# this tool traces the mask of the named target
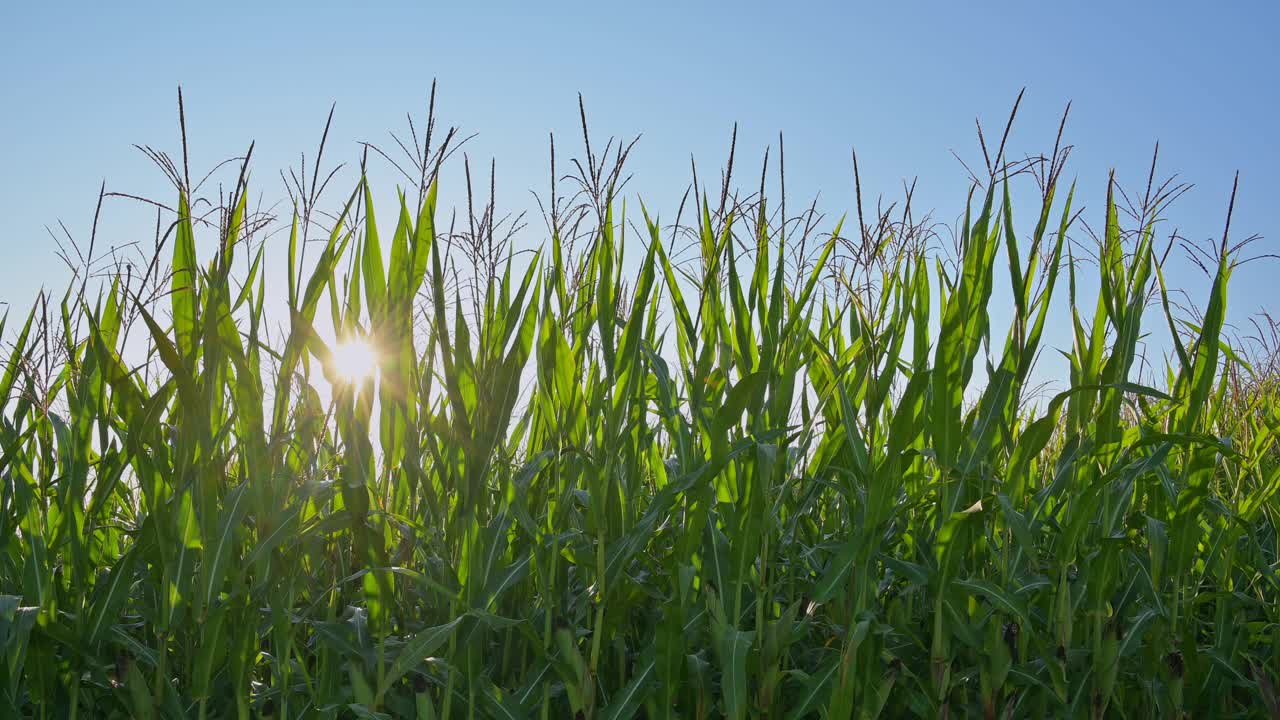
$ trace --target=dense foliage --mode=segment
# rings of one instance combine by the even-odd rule
[[[7,717],[805,718],[942,717],[1276,717],[1280,606],[1276,390],[1234,353],[1223,328],[1234,251],[1226,236],[1203,259],[1213,285],[1193,315],[1171,302],[1156,225],[1163,199],[1151,190],[1131,230],[1112,192],[1098,214],[1094,265],[1081,265],[1067,237],[1079,226],[1070,189],[1059,187],[1062,152],[1018,174],[998,154],[972,193],[951,254],[915,242],[909,215],[856,218],[858,230],[819,235],[766,205],[764,187],[749,199],[695,192],[696,221],[682,234],[623,207],[616,173],[587,149],[576,206],[553,198],[548,241],[537,255],[515,256],[495,236],[492,213],[459,234],[437,224],[436,167],[421,153],[421,185],[403,195],[395,224],[377,226],[369,184],[362,177],[308,260],[308,233],[321,222],[313,180],[298,182],[286,263],[265,262],[262,225],[247,208],[245,173],[215,213],[192,213],[185,170],[168,163],[181,192],[161,227],[163,261],[73,290],[8,325],[13,346],[3,366],[0,531],[0,702]],[[1049,397],[1030,386],[1047,325],[1068,327],[1070,374]],[[376,348],[377,374],[351,378],[335,362],[328,329]],[[1016,231],[1012,184],[1038,178],[1033,224]],[[1141,382],[1140,345],[1150,332],[1163,336],[1170,360]],[[992,327],[990,310],[1008,282],[1008,327]],[[1077,294],[1077,265],[1100,287],[1095,301]],[[287,274],[287,315],[264,301]]]

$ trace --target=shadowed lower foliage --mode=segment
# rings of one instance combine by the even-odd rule
[[[718,202],[694,191],[695,222],[681,235],[615,201],[624,149],[578,163],[579,205],[552,198],[545,249],[511,260],[490,205],[458,233],[436,221],[438,152],[427,135],[393,222],[377,226],[369,184],[363,178],[314,244],[318,168],[291,181],[294,215],[281,268],[265,261],[242,170],[234,194],[212,214],[193,214],[187,171],[156,152],[182,190],[161,226],[163,260],[109,279],[100,292],[83,284],[15,322],[1,381],[0,715],[43,718],[472,718],[1277,717],[1279,411],[1274,376],[1258,379],[1223,334],[1229,281],[1238,252],[1226,238],[1202,258],[1213,286],[1190,317],[1170,300],[1155,222],[1170,193],[1150,190],[1130,230],[1112,193],[1096,220],[1097,298],[1077,294],[1071,189],[1058,186],[1064,152],[1017,169],[998,153],[973,191],[950,257],[914,241],[919,225],[883,214],[851,235],[817,233],[766,205],[764,186],[746,202],[724,189]],[[1068,328],[1070,375],[1038,402],[1029,384],[1047,325]],[[377,349],[377,375],[341,371],[325,341],[331,331]],[[1041,202],[1019,232],[1010,188],[1033,164]],[[1141,343],[1152,332],[1170,347],[1167,360],[1141,384]],[[1012,306],[992,328],[993,290],[1007,282]],[[286,314],[264,302],[287,273]]]

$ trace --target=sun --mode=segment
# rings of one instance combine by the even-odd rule
[[[333,348],[332,357],[336,374],[346,383],[356,383],[371,378],[376,372],[378,365],[378,356],[372,345],[364,339],[357,337],[351,337],[341,341]]]

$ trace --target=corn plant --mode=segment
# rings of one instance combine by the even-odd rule
[[[122,272],[97,289],[84,282],[6,325],[12,342],[1,379],[0,703],[10,717],[464,718],[1278,717],[1280,410],[1274,382],[1238,383],[1255,375],[1224,332],[1230,275],[1240,255],[1228,232],[1204,260],[1213,284],[1199,314],[1179,312],[1166,281],[1159,192],[1131,228],[1110,185],[1096,239],[1097,298],[1078,293],[1079,214],[1055,150],[1028,228],[1015,213],[1017,174],[998,152],[985,181],[974,185],[950,256],[913,242],[910,222],[857,218],[816,235],[766,201],[765,184],[749,203],[730,196],[728,177],[718,203],[699,187],[683,235],[622,201],[619,175],[587,146],[580,182],[593,198],[570,223],[552,202],[549,236],[535,255],[498,254],[471,266],[437,216],[439,176],[423,151],[419,187],[401,193],[390,223],[362,174],[308,260],[317,183],[298,182],[282,268],[265,260],[244,169],[214,218],[197,215],[184,171],[156,265],[142,278]],[[1049,328],[1065,328],[1069,374],[1037,402],[1035,369]],[[369,372],[344,373],[340,347],[325,337],[372,348]],[[1154,332],[1171,348],[1162,368],[1142,373],[1142,346]],[[993,292],[1004,282],[1012,299],[1007,328],[993,327]],[[282,309],[266,302],[281,274],[288,284]],[[493,242],[493,215],[471,235]],[[196,237],[212,240],[213,254],[201,258]]]

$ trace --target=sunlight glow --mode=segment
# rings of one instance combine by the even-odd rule
[[[333,349],[333,361],[338,375],[346,383],[356,383],[372,377],[377,369],[378,361],[377,354],[372,346],[364,339],[357,337],[351,337],[338,343]]]

